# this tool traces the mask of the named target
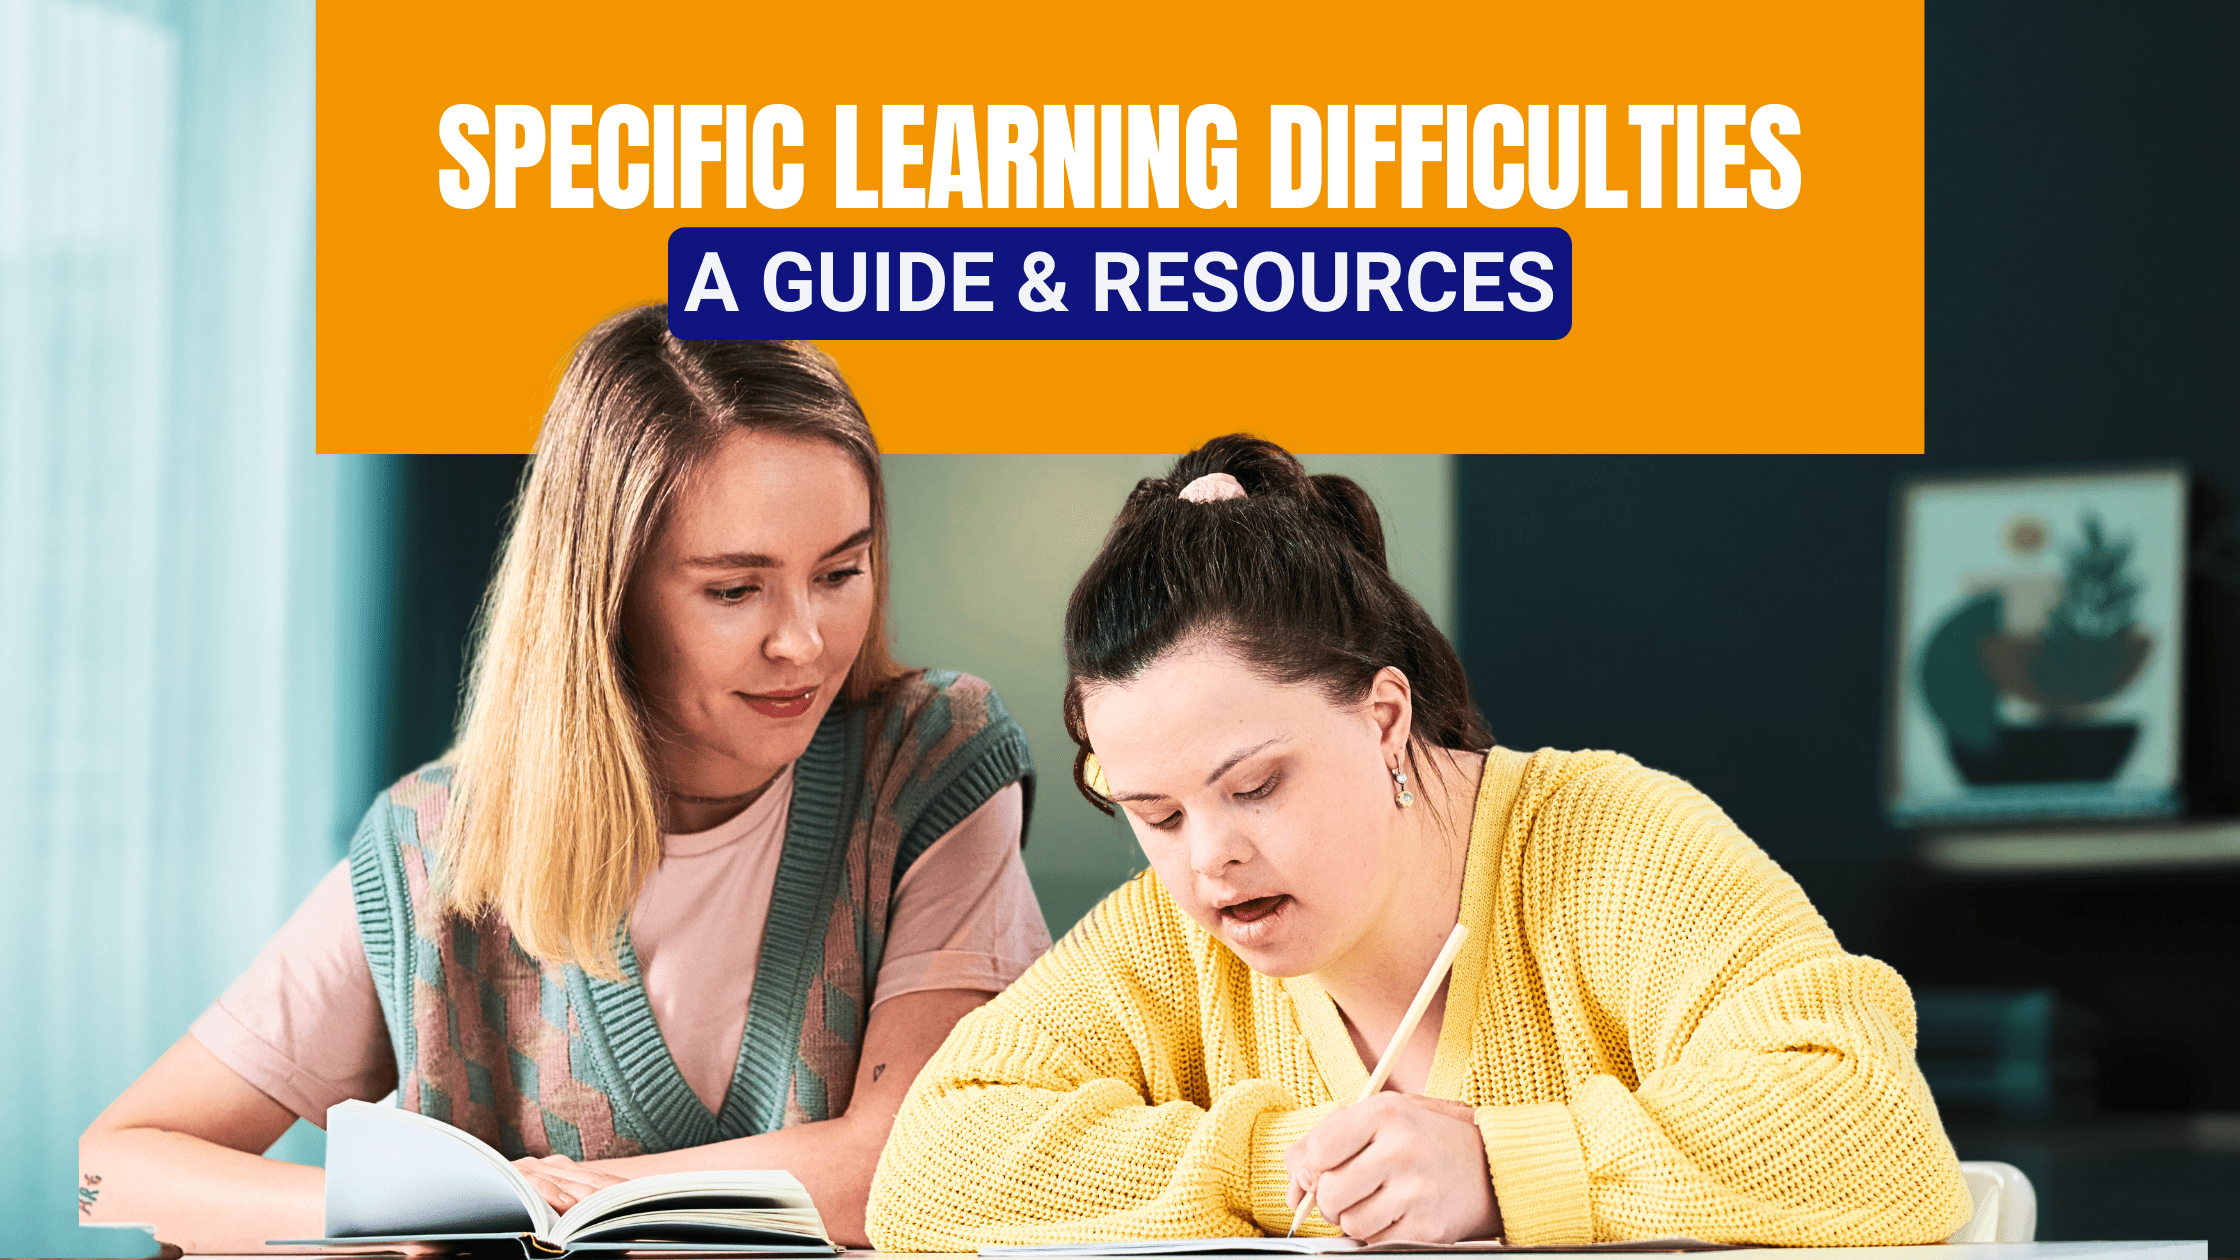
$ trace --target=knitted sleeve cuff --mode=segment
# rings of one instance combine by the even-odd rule
[[[1507,1242],[1520,1245],[1581,1245],[1595,1240],[1584,1153],[1568,1108],[1560,1103],[1478,1107],[1473,1114],[1482,1136]]]
[[[1293,1209],[1288,1201],[1289,1174],[1284,1153],[1337,1108],[1332,1103],[1303,1109],[1270,1109],[1259,1114],[1251,1134],[1249,1174],[1250,1210],[1255,1221],[1265,1233],[1281,1235],[1289,1227]],[[1303,1235],[1335,1236],[1338,1230],[1324,1222],[1318,1212],[1310,1212],[1300,1231]]]

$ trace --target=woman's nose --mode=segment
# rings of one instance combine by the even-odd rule
[[[1215,822],[1190,829],[1190,865],[1194,873],[1204,877],[1214,878],[1224,875],[1229,867],[1249,861],[1255,851],[1249,840],[1233,823]]]
[[[796,664],[812,662],[822,653],[822,640],[812,605],[805,595],[797,594],[778,602],[776,621],[765,640],[764,654],[771,659]]]

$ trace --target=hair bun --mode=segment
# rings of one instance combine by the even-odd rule
[[[1204,476],[1223,472],[1236,478],[1250,496],[1279,496],[1296,500],[1320,523],[1336,530],[1361,556],[1382,568],[1388,568],[1381,518],[1368,493],[1350,478],[1335,474],[1309,475],[1296,456],[1271,442],[1241,432],[1217,438],[1181,458],[1165,482],[1180,487]]]
[[[1388,569],[1384,534],[1379,513],[1367,492],[1351,478],[1335,474],[1319,474],[1309,478],[1312,509],[1319,518],[1345,535],[1356,551],[1379,567]]]
[[[1272,443],[1242,432],[1216,438],[1180,458],[1166,480],[1179,487],[1211,474],[1229,474],[1243,486],[1249,498],[1272,494],[1306,499],[1311,493],[1310,480],[1304,468],[1293,455]]]
[[[1356,553],[1379,568],[1389,570],[1381,518],[1368,493],[1350,478],[1335,474],[1310,475],[1296,457],[1278,445],[1244,432],[1221,436],[1182,456],[1165,477],[1140,479],[1112,526],[1116,533],[1170,502],[1180,502],[1181,490],[1206,477],[1225,473],[1244,488],[1246,501],[1286,502],[1305,512],[1314,523],[1337,533]]]

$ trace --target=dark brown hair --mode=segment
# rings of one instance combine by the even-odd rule
[[[1084,778],[1091,747],[1081,716],[1084,684],[1131,681],[1188,636],[1210,635],[1271,683],[1317,685],[1334,704],[1359,704],[1382,668],[1391,665],[1406,676],[1412,690],[1411,769],[1421,748],[1485,751],[1495,743],[1470,698],[1468,681],[1456,652],[1417,602],[1388,572],[1381,518],[1367,493],[1349,477],[1308,474],[1293,456],[1274,444],[1242,433],[1215,439],[1180,458],[1166,477],[1140,480],[1071,597],[1064,626],[1069,678],[1063,705],[1067,727],[1077,746],[1074,781],[1085,797],[1108,814],[1113,808]],[[1190,482],[1215,472],[1232,475],[1247,492],[1244,498],[1191,503],[1177,496]]]

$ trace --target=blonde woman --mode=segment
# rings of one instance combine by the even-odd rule
[[[860,1242],[867,1184],[903,1092],[954,1023],[1025,969],[1049,942],[1019,855],[1032,772],[1023,736],[991,689],[969,676],[899,668],[884,648],[885,517],[878,451],[856,401],[828,358],[798,343],[677,342],[656,306],[605,322],[579,346],[548,414],[485,615],[457,746],[377,798],[349,851],[251,967],[83,1136],[88,1219],[154,1222],[159,1239],[191,1251],[236,1251],[321,1233],[323,1171],[259,1157],[297,1116],[319,1122],[333,1102],[396,1093],[398,1104],[450,1122],[516,1158],[556,1208],[619,1178],[695,1167],[784,1167],[804,1181],[837,1239]]]

